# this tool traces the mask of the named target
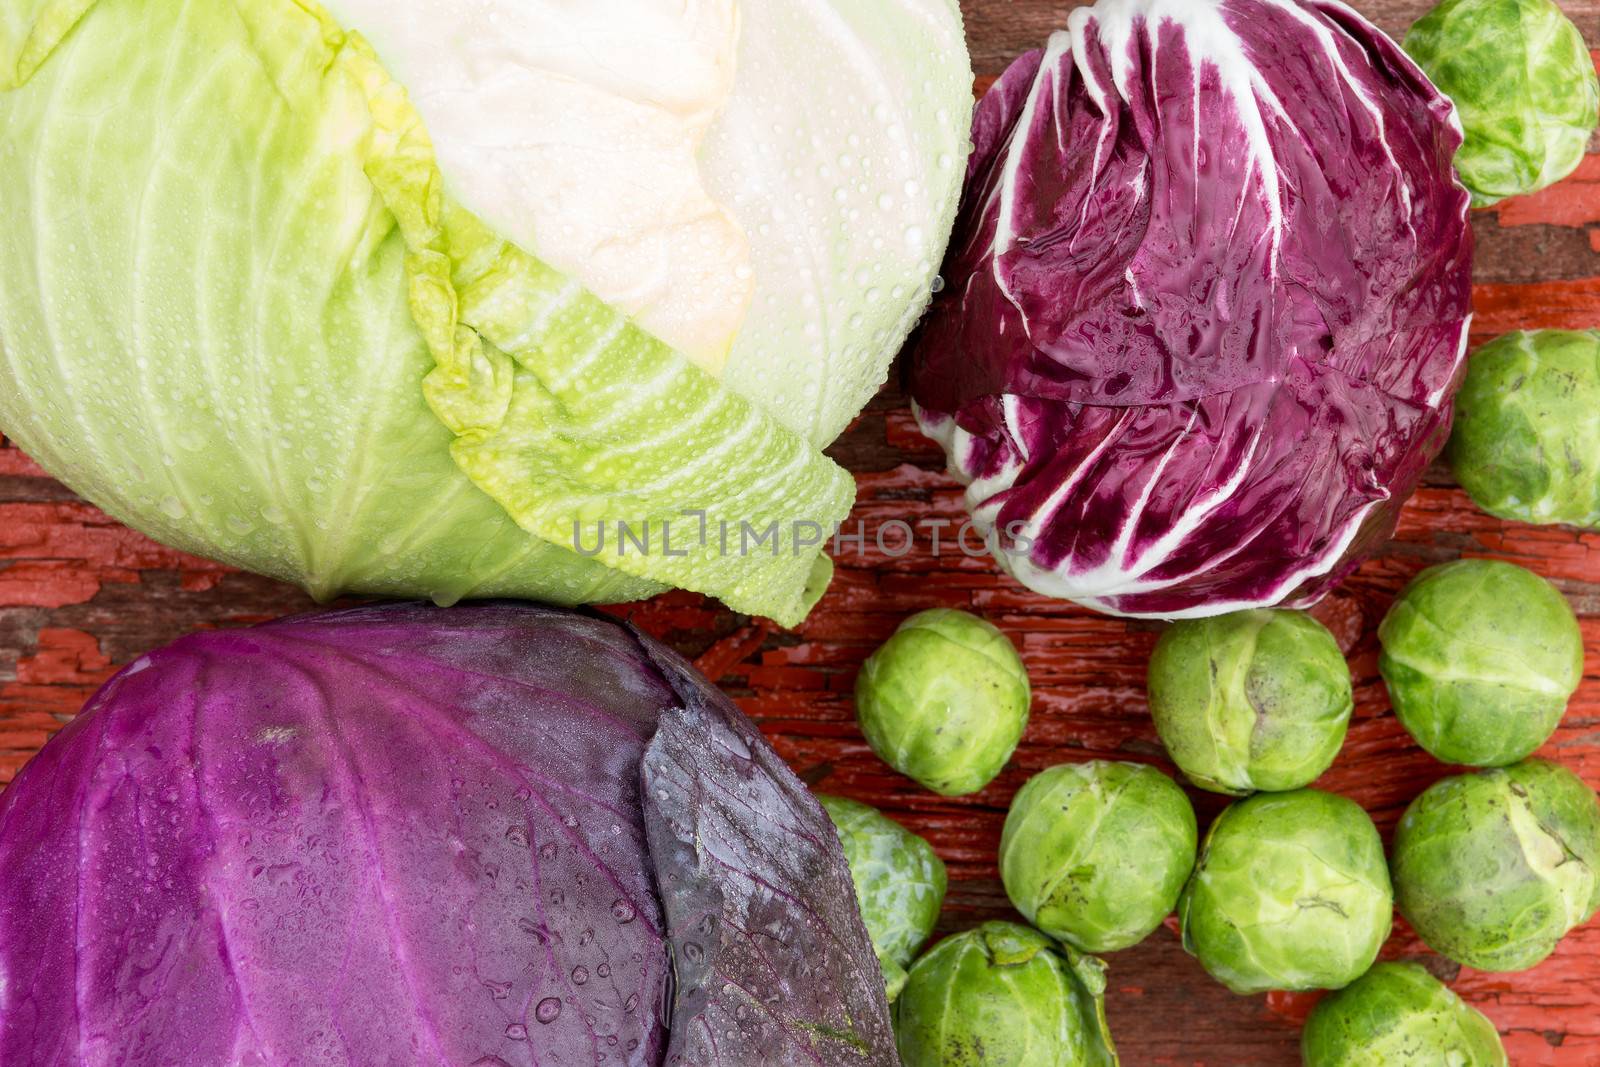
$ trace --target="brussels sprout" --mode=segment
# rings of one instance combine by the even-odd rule
[[[1354,984],[1323,999],[1311,1013],[1302,1035],[1303,1067],[1391,1067],[1402,1064],[1412,1067],[1507,1067],[1508,1060],[1495,1026],[1421,966],[1413,963],[1380,963]]]
[[[1442,761],[1473,766],[1503,766],[1516,762],[1538,749],[1554,732],[1583,675],[1584,645],[1575,613],[1560,592],[1547,581],[1516,565],[1488,560],[1464,560],[1427,569],[1404,591],[1380,626],[1380,667],[1399,721],[1423,748]]]
[[[1476,206],[1489,206],[1504,198],[1539,190],[1569,175],[1581,161],[1600,116],[1600,81],[1581,33],[1552,0],[1445,0],[1411,28],[1403,45],[1434,82],[1457,106],[1466,136],[1455,165]]]
[[[1529,969],[1547,958],[1565,935],[1600,910],[1600,801],[1583,781],[1562,766],[1542,760],[1529,760],[1515,766],[1445,779],[1418,796],[1401,819],[1393,842],[1393,866],[1398,908],[1430,948],[1459,962],[1485,971],[1508,972]]]
[[[1211,791],[1240,795],[1256,791],[1289,791],[1310,784],[1330,766],[1343,744],[1354,705],[1349,668],[1333,636],[1309,615],[1289,610],[1251,610],[1215,617],[1180,622],[1169,628],[1158,643],[1149,666],[1149,701],[1157,729],[1171,757],[1193,783]]]
[[[1035,776],[1016,795],[1005,823],[998,859],[1003,880],[1012,903],[1040,930],[1081,950],[1098,953],[1127,948],[1145,939],[1172,911],[1196,860],[1197,823],[1190,801],[1172,779],[1155,768],[1131,763],[1097,761],[1056,766]]]
[[[1600,331],[1546,330],[1505,334],[1472,355],[1464,387],[1457,399],[1455,427],[1447,455],[1458,481],[1482,510],[1501,518],[1543,524],[1560,523],[1600,529]]]
[[[1370,818],[1357,804],[1345,798],[1311,789],[1279,794],[1261,794],[1234,803],[1216,819],[1201,849],[1198,865],[1177,907],[1185,947],[1212,975],[1236,993],[1344,987],[1371,967],[1392,926],[1392,890],[1380,837]]]
[[[895,1031],[903,1067],[1116,1067],[1118,1060],[1104,1012],[1105,965],[1097,959],[1058,945],[1036,930],[1008,922],[988,922],[970,931],[944,939],[915,963],[896,1006]]]
[[[893,1001],[905,984],[906,969],[934,929],[947,888],[947,870],[928,842],[868,805],[836,796],[818,795],[818,799],[834,823],[850,869],[861,913],[884,974],[889,1001]]]
[[[933,791],[946,796],[966,795],[984,787],[1000,772],[1018,744],[1027,721],[1031,693],[1024,665],[1011,643],[997,628],[969,613],[938,608],[911,616],[866,662],[855,684],[858,721],[871,747],[886,763]]]

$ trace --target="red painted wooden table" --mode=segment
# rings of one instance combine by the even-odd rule
[[[843,553],[832,589],[801,629],[786,633],[682,593],[619,609],[693,658],[755,717],[788,760],[815,786],[876,803],[930,838],[951,867],[948,928],[1009,912],[993,859],[1006,804],[1027,776],[1053,763],[1106,756],[1167,764],[1144,706],[1143,673],[1157,627],[1105,618],[1030,594],[982,559],[930,555],[926,533],[908,556]],[[237,626],[314,606],[296,589],[165,549],[122,527],[54,481],[15,448],[0,446],[0,783],[7,781],[110,673],[142,652],[197,628]],[[1376,669],[1375,627],[1398,587],[1423,566],[1463,555],[1496,556],[1524,564],[1559,583],[1583,616],[1590,668],[1563,726],[1546,750],[1600,787],[1600,535],[1509,524],[1484,516],[1439,468],[1408,507],[1394,543],[1316,610],[1350,655],[1359,702],[1347,749],[1320,785],[1362,800],[1387,834],[1408,800],[1446,771],[1411,743],[1390,713]],[[909,613],[938,604],[973,609],[1005,629],[1022,649],[1037,693],[1025,742],[1001,778],[976,798],[940,799],[891,772],[871,754],[855,726],[849,689],[861,660]],[[1291,997],[1236,998],[1210,981],[1168,929],[1111,960],[1110,1016],[1126,1064],[1284,1067],[1297,1063],[1297,1025],[1309,1001]],[[1474,214],[1477,246],[1475,343],[1514,328],[1600,326],[1600,154],[1592,154],[1575,177],[1546,192]],[[1600,1065],[1600,924],[1599,920],[1571,935],[1549,962],[1529,973],[1501,977],[1462,969],[1428,954],[1401,924],[1386,955],[1421,959],[1497,1022],[1516,1067]],[[942,454],[918,433],[893,382],[832,451],[857,476],[860,497],[851,523],[918,522],[961,516],[960,491],[942,471]],[[1035,0],[964,0],[980,87],[1017,54],[1042,42],[1076,4]],[[1397,37],[1428,6],[1426,0],[1357,0],[1357,5]],[[1600,0],[1561,0],[1595,47],[1600,47]],[[1220,797],[1195,794],[1204,820],[1221,808]]]

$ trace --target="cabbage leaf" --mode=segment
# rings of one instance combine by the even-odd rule
[[[796,624],[823,590],[832,569],[820,546],[853,500],[852,479],[820,451],[867,399],[924,302],[960,172],[953,148],[966,119],[965,46],[943,59],[909,58],[908,42],[945,41],[960,18],[947,0],[915,0],[869,17],[796,0],[748,20],[771,43],[790,31],[852,44],[845,66],[853,84],[877,78],[867,120],[821,107],[763,149],[729,149],[727,138],[765,117],[759,84],[737,93],[706,155],[726,159],[718,192],[749,231],[810,236],[789,258],[756,248],[757,291],[773,291],[801,255],[800,287],[817,289],[777,311],[755,307],[722,381],[457,202],[409,96],[359,34],[340,27],[311,0],[233,0],[211,5],[18,1],[0,13],[0,425],[49,470],[112,515],[173,546],[301,584],[320,597],[346,592],[427,596],[445,604],[467,596],[523,595],[561,604],[632,599],[672,586],[705,592],[742,611]],[[825,198],[780,185],[727,183],[760,150],[788,170],[823,134],[860,147],[852,165],[884,171],[831,184],[844,196],[816,217],[782,208]],[[905,250],[879,254],[883,233],[860,220],[862,198],[881,198]],[[902,91],[914,73],[934,94],[912,107]]]
[[[975,520],[1004,566],[1028,587],[1112,614],[1172,618],[1316,601],[1391,536],[1402,505],[1445,442],[1464,360],[1471,305],[1469,195],[1451,167],[1462,136],[1453,106],[1395,43],[1344,4],[1327,0],[1104,0],[1076,10],[1044,49],[1019,58],[979,104],[968,181],[941,295],[913,353],[910,380],[922,428],[945,447]]]
[[[532,1067],[536,1064],[891,1067],[895,1061],[886,1000],[843,854],[820,805],[729,700],[669,651],[613,620],[500,603],[452,609],[397,604],[280,621],[259,628],[191,636],[140,659],[112,680],[0,796],[0,1061],[48,1067],[190,1063]]]

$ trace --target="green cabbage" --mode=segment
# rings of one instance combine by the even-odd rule
[[[737,84],[704,149],[707,183],[750,238],[750,310],[722,368],[684,355],[538,254],[537,242],[501,234],[454,196],[472,183],[442,171],[418,109],[360,33],[347,32],[311,0],[238,0],[182,5],[115,0],[7,0],[0,11],[0,427],[59,478],[121,520],[174,546],[304,585],[319,597],[348,591],[429,596],[444,603],[468,596],[523,595],[563,603],[622,600],[677,586],[715,595],[736,609],[796,623],[825,586],[830,566],[817,541],[851,505],[852,479],[820,452],[869,397],[925,300],[955,201],[971,90],[957,11],[951,0],[912,0],[870,13],[786,0],[746,11]],[[908,201],[925,230],[916,254],[884,254],[856,201]],[[800,147],[853,157],[850,176],[793,176]],[[836,64],[779,65],[773,49],[836,50],[842,36],[852,45]],[[786,130],[750,147],[748,129],[775,107],[786,112]],[[863,106],[841,112],[837,94],[852,92]],[[649,550],[616,537],[622,521]],[[816,182],[838,186],[840,197],[816,195]]]

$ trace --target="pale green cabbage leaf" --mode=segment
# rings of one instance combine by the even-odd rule
[[[118,518],[174,546],[302,584],[320,596],[349,591],[434,597],[521,595],[562,603],[624,600],[674,585],[715,595],[735,609],[797,623],[820,593],[831,567],[819,547],[799,543],[794,522],[829,526],[849,510],[851,478],[818,451],[871,395],[924,300],[954,204],[968,97],[964,48],[922,95],[901,93],[907,72],[930,62],[917,48],[960,18],[948,0],[906,0],[881,10],[849,56],[859,68],[876,47],[885,63],[866,119],[891,131],[866,140],[832,110],[794,116],[795,133],[767,139],[778,156],[812,124],[860,156],[899,161],[808,222],[833,259],[792,283],[794,317],[760,313],[774,260],[759,214],[816,199],[754,169],[725,203],[752,235],[757,301],[721,381],[530,251],[496,233],[453,198],[418,112],[361,35],[346,32],[310,0],[228,0],[212,4],[7,0],[0,7],[0,426],[53,473]],[[927,219],[927,249],[866,264],[851,245],[853,197],[891,176]],[[622,520],[650,535],[651,551],[620,554],[614,536],[594,559],[572,552],[576,529]],[[824,38],[863,18],[815,0],[788,0],[759,10],[813,21]],[[817,322],[855,324],[813,352],[782,345]],[[761,532],[777,521],[780,540],[739,551],[740,522]],[[907,160],[927,173],[915,196],[901,174]],[[761,109],[735,94],[724,121]],[[704,542],[686,509],[705,511],[712,525]],[[718,543],[717,519],[733,523],[731,550]],[[672,553],[663,550],[661,524],[672,522]]]

